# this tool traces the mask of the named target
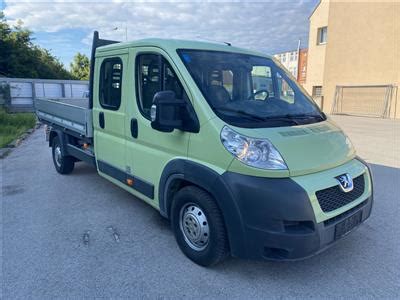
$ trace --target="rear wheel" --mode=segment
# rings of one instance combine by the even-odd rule
[[[221,213],[213,198],[205,191],[192,185],[181,189],[174,198],[171,210],[171,224],[178,244],[183,253],[189,258],[196,263],[203,266],[208,266],[217,264],[226,258],[229,252],[228,242],[225,227]]]
[[[53,162],[56,169],[58,173],[63,174],[68,174],[72,172],[74,168],[74,164],[75,160],[72,156],[66,156],[63,152],[62,150],[60,141],[58,136],[57,136],[53,139],[52,148],[52,152]]]

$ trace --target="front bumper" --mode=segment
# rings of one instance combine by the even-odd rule
[[[262,258],[272,260],[297,260],[306,258],[318,254],[333,244],[339,239],[335,239],[335,231],[336,225],[345,219],[361,211],[362,216],[360,224],[366,220],[370,215],[372,206],[372,198],[368,198],[361,206],[357,206],[355,210],[351,210],[349,214],[344,214],[330,222],[326,221],[318,224],[314,224],[314,228],[305,227],[298,223],[298,228],[291,226],[293,229],[289,231],[279,232],[272,232],[267,229],[260,229],[248,227],[246,231],[248,246],[247,252],[250,258]]]
[[[240,212],[243,229],[243,238],[242,249],[233,249],[232,254],[240,253],[240,257],[255,259],[286,260],[295,260],[309,257],[322,251],[339,239],[335,234],[336,225],[355,214],[361,214],[361,224],[370,216],[373,200],[372,189],[369,170],[364,165],[363,170],[368,181],[365,194],[348,205],[322,216],[320,208],[313,198],[314,191],[310,191],[310,187],[302,183],[289,178],[268,178],[256,177],[228,172],[223,175],[223,179],[231,191],[233,196],[235,204]],[[342,172],[342,167],[335,172]],[[358,160],[356,163],[361,164]]]

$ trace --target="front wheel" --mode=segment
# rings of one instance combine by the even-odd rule
[[[63,174],[68,174],[72,172],[74,168],[74,158],[70,156],[67,156],[63,153],[60,141],[58,136],[57,136],[53,139],[52,148],[52,152],[53,162],[56,169],[58,173]]]
[[[229,252],[228,240],[222,215],[213,198],[205,191],[199,188],[192,186],[188,186],[181,189],[174,198],[171,210],[171,224],[178,244],[183,253],[189,258],[196,263],[203,266],[209,266],[217,264],[226,258]]]

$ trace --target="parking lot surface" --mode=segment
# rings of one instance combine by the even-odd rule
[[[400,122],[396,121],[344,116],[333,118],[350,137],[361,155],[371,164],[375,182],[375,202],[371,218],[351,234],[326,251],[310,259],[294,262],[265,262],[230,259],[220,265],[209,269],[197,266],[186,258],[179,250],[168,224],[154,209],[97,175],[94,169],[82,163],[78,164],[71,175],[63,176],[57,174],[52,163],[50,150],[45,142],[43,128],[36,131],[6,158],[0,161],[1,167],[0,184],[2,188],[0,231],[1,288],[0,299],[29,298],[76,298],[91,297],[134,298],[235,298],[240,299],[263,298],[374,298],[400,298],[400,241],[399,237],[400,219]]]

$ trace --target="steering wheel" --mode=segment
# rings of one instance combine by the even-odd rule
[[[262,90],[259,90],[253,93],[249,96],[247,100],[256,100],[255,97],[257,95],[262,93],[266,93],[266,95],[264,99],[262,100],[265,100],[269,98],[269,91],[265,89],[260,89]]]

